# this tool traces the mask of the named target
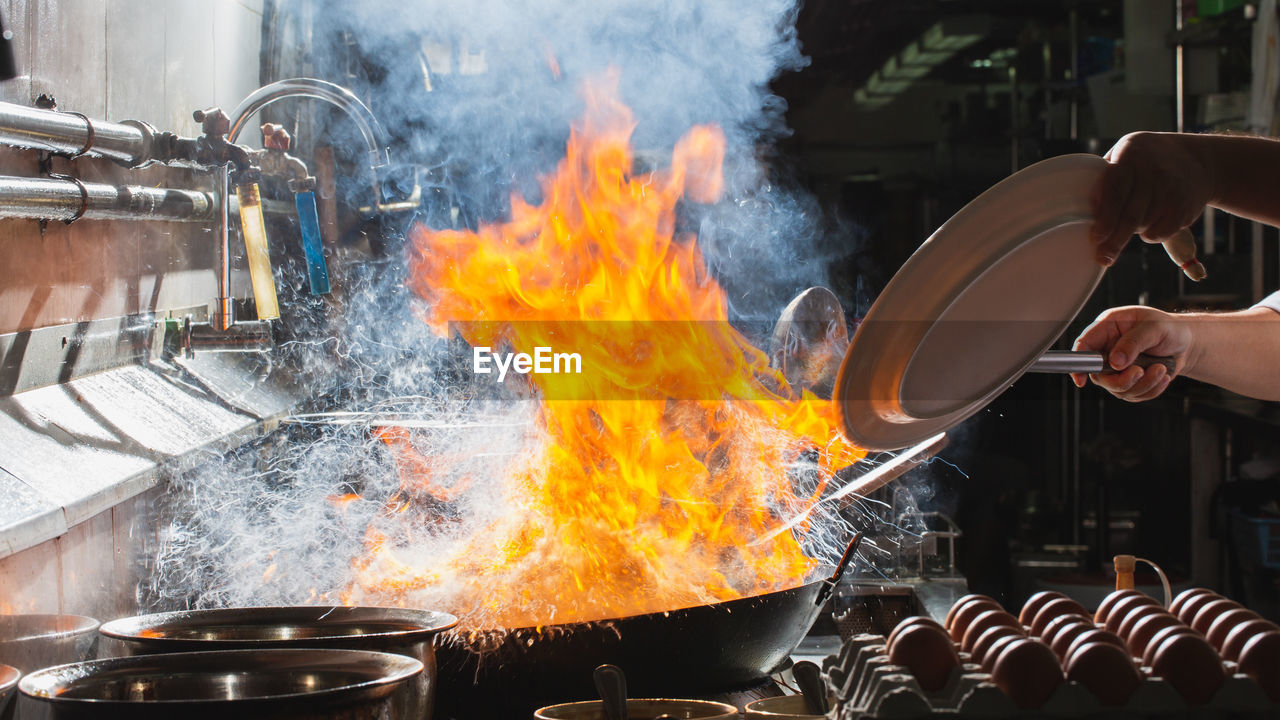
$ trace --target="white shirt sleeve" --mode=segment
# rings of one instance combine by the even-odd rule
[[[1254,307],[1266,307],[1280,314],[1280,291],[1276,291],[1269,295],[1253,306]]]

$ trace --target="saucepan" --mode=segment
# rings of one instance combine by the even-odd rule
[[[396,690],[422,673],[421,662],[401,655],[359,650],[307,649],[260,649],[166,654],[105,659],[50,667],[25,676],[19,683],[23,713],[38,713],[55,720],[224,720],[229,717],[238,720],[380,720],[395,716],[391,711]]]
[[[0,663],[12,666],[23,672],[30,672],[45,667],[89,659],[94,656],[97,646],[99,621],[87,616],[59,614],[14,614],[0,616]]]
[[[122,642],[129,653],[138,654],[240,649],[247,650],[270,648],[332,648],[354,650],[374,650],[407,656],[421,663],[424,669],[405,685],[397,702],[396,717],[426,720],[431,719],[436,687],[436,659],[434,645],[437,636],[455,625],[458,619],[444,612],[398,608],[299,606],[194,610],[147,615],[116,620],[103,625],[100,632],[107,637]]]

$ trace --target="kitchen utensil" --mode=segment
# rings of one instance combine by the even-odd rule
[[[819,667],[810,661],[798,661],[792,668],[792,673],[800,689],[808,710],[812,715],[825,715],[829,710],[827,689]]]
[[[396,707],[399,717],[427,720],[432,716],[436,686],[436,661],[434,642],[437,635],[457,624],[457,618],[444,612],[396,608],[303,606],[214,609],[185,611],[138,616],[108,622],[101,627],[102,635],[124,643],[130,654],[186,652],[209,650],[276,648],[331,648],[357,650],[376,650],[404,655],[422,663],[424,670],[406,685]]]
[[[1034,365],[1074,319],[1103,276],[1088,234],[1093,218],[1089,197],[1107,162],[1094,155],[1066,155],[1034,164],[992,187],[955,214],[918,248],[884,289],[853,336],[838,375],[834,391],[844,431],[853,442],[869,450],[892,450],[911,446],[948,429],[979,411]]]
[[[747,720],[822,720],[825,714],[814,714],[810,709],[807,699],[804,695],[784,695],[756,700],[747,704],[744,709]]]
[[[53,614],[16,614],[12,615],[0,615],[0,663],[12,666],[23,672],[31,672],[45,667],[90,659],[96,655],[99,621],[86,616]]]
[[[0,720],[11,720],[14,716],[13,708],[18,683],[23,673],[14,667],[6,665],[0,665]]]
[[[605,664],[596,668],[593,674],[595,684],[605,711],[606,720],[628,720],[627,698],[625,677],[622,671],[617,666]]]
[[[1111,367],[1101,353],[1078,351],[1047,351],[1034,361],[1025,372],[1040,373],[1080,373],[1110,375],[1120,372]],[[1176,370],[1174,358],[1141,354],[1133,361],[1134,365],[1145,368],[1158,364],[1163,364],[1171,375]]]
[[[840,362],[848,345],[848,331],[843,310],[837,297],[826,287],[811,287],[798,295],[784,308],[772,334],[769,351],[772,365],[780,370],[792,388],[809,390],[819,397],[829,398]]]
[[[852,478],[844,478],[843,483],[834,491],[824,495],[803,510],[772,528],[749,544],[753,546],[765,543],[782,533],[790,530],[805,519],[820,505],[836,502],[851,496],[864,496],[880,488],[933,457],[947,445],[947,436],[941,433],[897,454],[887,453],[879,457],[868,456],[856,465],[842,472],[854,474]]]
[[[22,707],[45,713],[52,720],[205,720],[312,719],[373,720],[387,717],[392,693],[423,671],[421,662],[396,654],[354,650],[314,649],[254,649],[113,658],[58,666],[26,675],[19,683]]]
[[[439,717],[494,718],[526,717],[536,708],[560,701],[594,698],[591,673],[598,665],[611,664],[626,669],[629,692],[639,696],[701,695],[743,688],[760,682],[782,665],[808,632],[822,609],[818,596],[840,579],[844,567],[815,568],[812,580],[794,588],[731,601],[601,621],[512,629],[479,652],[467,645],[467,638],[447,637],[439,648]],[[641,717],[632,700],[628,707],[633,718]]]

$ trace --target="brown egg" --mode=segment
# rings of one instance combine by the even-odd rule
[[[1125,704],[1142,683],[1142,678],[1127,652],[1109,643],[1095,642],[1078,647],[1066,664],[1066,674],[1068,679],[1079,683],[1085,687],[1106,707],[1117,707]]]
[[[1063,673],[1057,658],[1049,648],[1038,640],[1023,638],[1015,640],[1004,646],[995,662],[992,673],[992,681],[1022,710],[1033,710],[1041,707],[1064,680]]]
[[[1259,619],[1258,615],[1252,611],[1242,607],[1229,609],[1216,617],[1205,634],[1206,638],[1212,647],[1220,651],[1229,633],[1235,626],[1248,620]]]
[[[1145,605],[1130,610],[1124,620],[1117,629],[1116,634],[1128,642],[1128,638],[1136,624],[1142,619],[1154,614],[1165,615],[1173,617],[1169,612],[1159,605]]]
[[[943,626],[928,616],[922,616],[918,615],[906,618],[899,622],[890,633],[886,641],[886,645],[892,644],[897,634],[908,627],[919,624],[924,624],[933,626],[945,632]]]
[[[896,636],[893,644],[888,647],[889,662],[907,667],[925,692],[934,692],[945,686],[953,671],[960,666],[960,660],[950,639],[944,630],[925,624],[915,624],[905,629]]]
[[[1241,652],[1239,661],[1240,671],[1252,678],[1267,695],[1273,703],[1280,703],[1280,632],[1272,631],[1255,636],[1246,644]]]
[[[1202,606],[1208,603],[1221,598],[1219,594],[1210,591],[1188,598],[1180,607],[1176,613],[1180,620],[1189,625],[1197,612]]]
[[[962,608],[969,603],[978,600],[988,601],[994,603],[994,599],[984,595],[978,594],[969,594],[958,599],[950,608],[943,624],[945,628],[949,630],[953,622],[955,614]]]
[[[1004,648],[1016,641],[1026,637],[1022,635],[1012,635],[999,638],[992,643],[989,648],[985,653],[981,665],[983,671],[989,674],[993,672],[995,664]]]
[[[1080,647],[1087,644],[1095,642],[1101,642],[1114,645],[1123,650],[1127,651],[1127,647],[1122,639],[1113,633],[1104,630],[1096,629],[1086,631],[1076,636],[1070,644],[1067,649],[1064,657],[1069,658]]]
[[[968,625],[961,642],[961,650],[971,653],[974,645],[983,632],[991,627],[1004,626],[1015,628],[1021,633],[1022,627],[1014,616],[1001,609],[999,610],[989,610],[980,614]]]
[[[1200,636],[1189,627],[1182,624],[1167,627],[1156,632],[1149,641],[1142,656],[1142,665],[1149,667],[1153,666],[1156,654],[1160,646],[1173,637],[1183,635]]]
[[[1025,626],[1030,626],[1039,610],[1044,605],[1052,600],[1066,598],[1067,596],[1060,592],[1054,591],[1041,591],[1032,595],[1024,604],[1019,614],[1018,618],[1020,623]]]
[[[984,664],[987,655],[1000,639],[1008,637],[1025,637],[1022,627],[1015,628],[1004,625],[995,625],[988,628],[975,642],[970,652],[972,661],[980,666]]]
[[[1119,628],[1130,612],[1139,607],[1152,606],[1159,607],[1159,602],[1147,595],[1139,594],[1122,599],[1115,604],[1108,615],[1104,627],[1107,631],[1118,634]]]
[[[1153,675],[1165,679],[1191,706],[1199,706],[1209,702],[1225,681],[1226,675],[1221,659],[1203,637],[1191,634],[1174,635],[1163,641],[1156,650],[1152,667]]]
[[[1117,590],[1107,595],[1099,605],[1093,616],[1095,624],[1103,627],[1112,608],[1118,601],[1131,596],[1142,595],[1142,593],[1134,589]]]
[[[1190,588],[1179,593],[1173,600],[1168,608],[1171,613],[1178,615],[1182,607],[1191,599],[1200,595],[1208,594],[1216,596],[1216,593],[1206,588]]]
[[[980,599],[968,603],[956,613],[948,630],[953,640],[957,643],[961,641],[970,623],[979,615],[990,610],[1001,610],[1000,606],[993,601]]]
[[[1133,657],[1142,658],[1151,640],[1159,631],[1171,626],[1186,627],[1174,616],[1165,612],[1165,614],[1151,614],[1143,617],[1132,627],[1126,640]]]
[[[1065,615],[1060,615],[1049,622],[1044,629],[1040,637],[1041,640],[1052,647],[1053,642],[1059,632],[1066,628],[1082,624],[1086,626],[1086,629],[1095,627],[1087,617],[1071,614]]]
[[[1038,637],[1042,635],[1049,622],[1061,615],[1078,615],[1086,618],[1090,616],[1083,606],[1077,602],[1068,598],[1057,598],[1045,603],[1036,614],[1030,626],[1031,635]]]
[[[1213,622],[1222,614],[1230,610],[1242,607],[1239,603],[1229,599],[1220,598],[1204,604],[1197,610],[1193,618],[1188,624],[1197,632],[1206,635]]]
[[[1267,632],[1280,630],[1279,626],[1263,619],[1250,620],[1235,626],[1228,634],[1221,649],[1220,653],[1224,659],[1234,662],[1238,662],[1240,654],[1244,647],[1254,636]]]
[[[1075,624],[1067,625],[1058,630],[1051,639],[1046,639],[1052,650],[1061,660],[1065,660],[1068,651],[1076,639],[1081,635],[1092,630],[1096,630],[1096,626],[1089,622],[1082,622]]]

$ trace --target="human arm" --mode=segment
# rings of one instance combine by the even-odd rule
[[[1113,368],[1122,371],[1113,375],[1090,375],[1090,379],[1119,398],[1136,402],[1152,399],[1162,393],[1175,375],[1182,375],[1223,387],[1236,393],[1266,400],[1280,400],[1280,313],[1266,307],[1256,307],[1233,313],[1187,313],[1173,314],[1143,306],[1128,306],[1106,311],[1076,339],[1075,349],[1101,352]],[[1175,372],[1171,376],[1162,364],[1144,368],[1132,366],[1132,359],[1144,352],[1150,355],[1173,357],[1175,361]],[[1078,386],[1083,387],[1085,377],[1076,373],[1073,378]]]
[[[1099,263],[1110,266],[1135,233],[1150,241],[1168,238],[1194,223],[1207,205],[1259,222],[1280,226],[1280,140],[1253,136],[1139,132],[1124,136],[1104,157],[1110,163],[1094,190],[1092,201],[1096,221],[1091,230]]]

